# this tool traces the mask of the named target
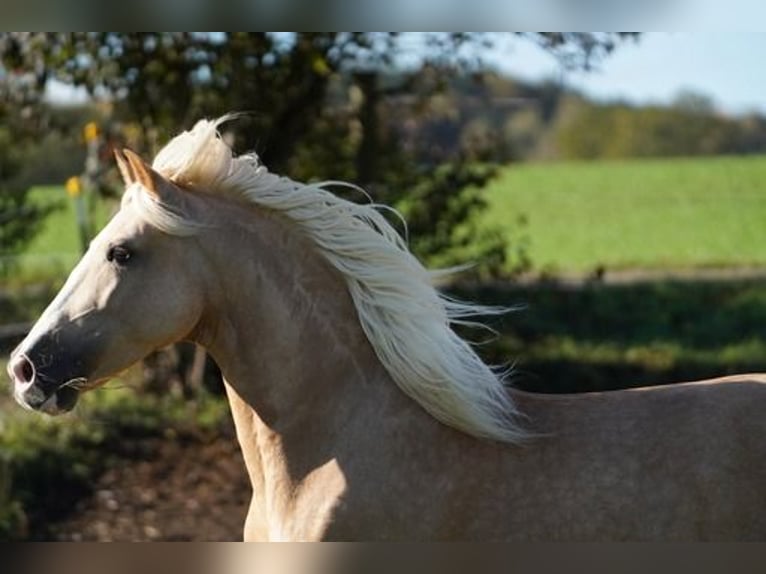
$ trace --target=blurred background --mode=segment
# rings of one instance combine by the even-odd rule
[[[516,364],[514,384],[526,389],[552,393],[610,389],[681,381],[766,369],[766,77],[756,72],[766,49],[766,37],[758,34],[478,33],[166,33],[2,33],[0,45],[0,365],[54,295],[92,237],[118,207],[122,186],[112,159],[113,148],[127,146],[150,159],[174,133],[191,127],[197,119],[237,111],[248,112],[226,133],[238,152],[255,150],[271,170],[298,180],[348,180],[364,186],[376,201],[393,205],[407,218],[411,250],[433,267],[475,262],[446,288],[459,297],[526,308],[492,323],[500,335],[479,348],[488,362]],[[216,367],[198,348],[180,345],[160,351],[100,391],[87,395],[74,413],[55,420],[20,411],[7,391],[0,396],[0,539],[119,540],[238,540],[250,493]]]

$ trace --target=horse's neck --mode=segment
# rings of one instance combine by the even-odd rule
[[[400,392],[378,360],[359,323],[357,314],[342,278],[303,237],[280,221],[262,215],[255,222],[231,221],[215,240],[220,245],[211,249],[211,268],[218,267],[216,279],[211,282],[210,304],[197,337],[210,350],[224,374],[238,434],[255,490],[272,492],[301,484],[316,472],[329,473],[354,435],[354,440],[364,433],[387,433],[387,425],[402,425],[407,418],[430,419],[424,412]],[[242,237],[249,237],[250,245],[242,245]],[[225,247],[239,241],[241,245],[234,249]],[[342,479],[342,472],[329,482]]]
[[[211,267],[215,275],[208,283],[208,305],[196,337],[214,356],[228,381],[269,427],[280,428],[324,408],[338,410],[337,405],[380,385],[388,376],[363,332],[354,306],[342,277],[325,260],[310,241],[288,223],[261,213],[236,212],[227,218],[226,225],[216,228],[210,238],[214,244],[208,247]]]

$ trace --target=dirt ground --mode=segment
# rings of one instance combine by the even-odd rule
[[[177,439],[148,439],[136,447],[142,455],[111,468],[98,479],[91,496],[81,500],[64,521],[47,526],[49,539],[61,541],[232,541],[241,540],[244,520],[250,495],[250,488],[239,449],[232,430],[212,440],[199,437],[184,437]]]

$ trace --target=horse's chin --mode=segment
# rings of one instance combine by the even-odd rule
[[[62,387],[52,394],[39,408],[40,412],[53,416],[64,414],[73,410],[79,399],[80,392],[74,388],[68,387]]]

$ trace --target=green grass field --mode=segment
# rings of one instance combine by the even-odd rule
[[[65,276],[74,265],[80,256],[81,248],[74,203],[67,195],[63,187],[53,186],[34,187],[30,192],[30,200],[40,205],[59,204],[63,207],[52,212],[44,222],[40,231],[32,240],[19,259],[19,263],[13,275],[21,281],[11,281],[11,283],[22,283],[39,279],[47,279]],[[109,207],[97,202],[92,212],[92,226],[96,232],[108,219]]]
[[[496,180],[489,185],[486,196],[491,204],[485,219],[491,223],[512,227],[521,215],[528,221],[523,233],[529,241],[529,252],[534,269],[586,272],[600,266],[615,268],[641,267],[645,268],[766,265],[766,157],[735,157],[609,162],[513,165],[504,169]]]
[[[709,158],[513,165],[505,168],[486,190],[490,208],[484,216],[488,223],[507,227],[511,237],[526,236],[533,267],[538,270],[588,272],[600,266],[610,269],[766,265],[766,157],[733,157],[729,158]],[[32,190],[33,200],[39,202],[64,202],[65,208],[51,215],[22,258],[21,275],[62,274],[76,262],[80,250],[73,204],[60,187],[39,187]],[[95,214],[95,230],[105,224],[109,209],[100,205]],[[528,222],[521,230],[516,223],[521,215]]]

